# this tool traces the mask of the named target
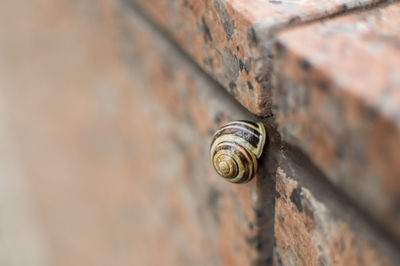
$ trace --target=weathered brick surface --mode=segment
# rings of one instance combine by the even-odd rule
[[[274,111],[283,141],[302,150],[323,170],[332,182],[343,190],[356,202],[383,224],[386,229],[394,233],[400,240],[400,77],[400,4],[393,4],[385,7],[338,18],[287,31],[279,35],[275,65],[276,81],[273,93]]]
[[[55,265],[233,265],[264,264],[271,261],[273,222],[273,188],[270,181],[257,179],[249,185],[234,186],[218,178],[209,162],[208,151],[211,135],[221,124],[231,119],[250,118],[249,114],[226,95],[221,88],[190,63],[151,27],[125,7],[120,8],[109,1],[57,1],[41,0],[30,2],[17,0],[1,2],[0,7],[0,23],[4,25],[0,39],[0,141],[1,145],[0,180],[0,265]]]
[[[275,238],[274,265],[305,265],[309,266],[318,265],[398,265],[400,261],[398,250],[394,248],[383,239],[374,233],[375,228],[365,224],[361,217],[354,216],[354,212],[338,198],[327,191],[329,187],[317,185],[311,181],[309,185],[301,184],[303,178],[310,178],[297,171],[297,179],[292,178],[286,171],[279,167],[276,173],[276,190],[277,194],[275,209]]]
[[[198,64],[215,78],[240,102],[252,112],[261,115],[269,115],[271,105],[270,88],[271,56],[275,31],[285,27],[316,19],[355,8],[386,1],[376,0],[347,0],[327,1],[323,0],[311,1],[292,1],[286,0],[278,1],[256,0],[247,1],[237,0],[208,0],[204,1],[192,0],[124,0],[131,3],[143,10],[175,40],[185,51],[191,55]]]

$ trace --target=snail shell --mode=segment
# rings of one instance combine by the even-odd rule
[[[210,158],[215,169],[220,176],[233,183],[247,183],[252,179],[257,170],[257,159],[261,156],[265,142],[266,134],[264,125],[260,122],[255,123],[253,122],[240,120],[231,122],[220,128],[215,134],[211,144],[210,153]]]

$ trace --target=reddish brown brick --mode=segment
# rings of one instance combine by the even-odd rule
[[[312,188],[302,185],[296,180],[291,177],[282,169],[278,168],[276,176],[276,184],[277,196],[275,208],[275,234],[276,244],[274,252],[274,265],[305,265],[309,266],[326,265],[398,265],[400,260],[397,250],[382,242],[382,238],[377,238],[371,227],[366,228],[360,216],[356,221],[353,216],[349,223],[345,218],[350,216],[351,211],[347,207],[335,205],[338,200],[334,198],[329,199],[329,206],[315,196]],[[327,187],[319,187],[318,194],[322,195]],[[334,205],[337,210],[335,216],[331,210]]]
[[[302,149],[335,185],[341,188],[356,202],[383,224],[386,229],[392,232],[400,239],[400,74],[400,4],[394,4],[385,7],[338,18],[287,31],[279,35],[275,66],[276,80],[273,98],[278,127],[284,142]]]
[[[256,0],[247,1],[237,0],[208,0],[204,1],[190,0],[128,0],[147,14],[160,26],[204,69],[216,79],[242,104],[252,112],[259,115],[269,114],[271,105],[270,90],[271,57],[275,32],[285,27],[309,21],[355,8],[385,1],[379,0],[363,0],[359,1],[351,0],[326,1],[322,0],[312,1],[278,1]]]

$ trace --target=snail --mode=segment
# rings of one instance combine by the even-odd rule
[[[250,121],[238,120],[229,123],[220,128],[214,135],[210,148],[210,158],[215,169],[220,176],[233,183],[247,183],[253,178],[257,170],[257,159],[261,156],[266,139],[266,133],[264,125],[260,122],[255,123]]]

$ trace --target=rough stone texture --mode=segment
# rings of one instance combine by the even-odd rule
[[[400,240],[400,4],[393,4],[383,8],[375,9],[295,29],[279,34],[274,68],[276,75],[275,88],[273,92],[274,110],[283,141],[299,148],[308,155],[336,186],[343,190],[367,212],[384,225],[385,229],[391,232]]]
[[[400,261],[398,250],[387,246],[382,240],[376,239],[371,228],[367,228],[367,231],[361,231],[364,226],[360,217],[355,221],[352,216],[349,223],[345,218],[352,211],[344,206],[333,206],[338,199],[334,198],[328,199],[329,205],[324,202],[314,195],[316,189],[302,185],[296,180],[289,176],[282,168],[278,168],[276,175],[275,235],[274,265],[305,265],[309,266],[332,265],[399,265]],[[319,188],[318,195],[323,194],[326,188]],[[332,209],[336,208],[338,215],[334,215]],[[322,198],[326,198],[325,194]]]
[[[387,1],[377,0],[337,0],[333,1],[319,0],[310,1],[300,0],[286,0],[278,1],[256,0],[247,1],[239,0],[207,0],[203,1],[193,0],[125,0],[146,13],[160,26],[204,69],[216,79],[242,104],[252,112],[259,115],[269,115],[271,106],[270,89],[271,57],[275,32],[283,28],[360,7]]]
[[[49,0],[27,1],[14,0],[0,2],[0,24],[4,25],[0,39],[0,190],[0,264],[37,266],[56,265],[234,265],[265,264],[272,261],[273,203],[273,188],[270,180],[258,178],[249,185],[235,186],[217,177],[208,159],[208,151],[211,135],[219,125],[232,119],[252,118],[249,114],[226,95],[224,91],[188,61],[136,15],[131,15],[131,10],[108,1],[85,1]]]
[[[0,241],[0,265],[25,265],[34,266],[61,265],[267,265],[272,263],[274,211],[274,189],[271,176],[275,176],[279,156],[293,157],[282,152],[278,133],[271,131],[271,120],[264,119],[270,133],[266,151],[261,161],[259,174],[251,184],[237,186],[224,182],[214,172],[208,158],[208,150],[212,134],[221,124],[233,119],[257,119],[243,109],[214,83],[130,8],[105,0],[96,1],[38,0],[34,2],[14,0],[0,2],[0,24],[4,25],[0,39]],[[328,189],[304,189],[278,169],[277,182],[279,192],[286,190],[290,200],[278,198],[275,210],[288,216],[286,223],[276,222],[276,238],[275,261],[288,264],[310,253],[309,262],[343,262],[336,255],[350,242],[357,244],[357,249],[346,249],[346,261],[353,262],[358,251],[371,262],[394,264],[399,261],[392,251],[394,247],[369,227],[361,233],[345,219],[348,211],[342,204],[334,208],[312,196],[318,192],[328,194]],[[245,75],[254,75],[257,62],[247,60],[260,52],[261,42],[250,27],[246,46],[233,49],[251,54],[239,58],[228,45],[219,59],[226,65],[219,73],[227,81],[233,78],[239,80]],[[316,239],[324,240],[318,226],[311,231],[301,224],[309,207],[323,224],[339,232],[338,243],[326,240],[321,250],[311,254]],[[220,37],[238,39],[239,19],[232,25],[229,19],[221,19],[223,35],[215,34],[208,21],[212,13],[205,15],[202,34],[210,41]],[[212,8],[230,16],[238,2],[232,2],[225,8],[214,1]],[[291,175],[296,179],[313,165],[304,163]],[[257,91],[268,82],[261,78],[259,86],[253,79],[245,83]],[[362,224],[362,216],[353,215],[348,220]],[[333,10],[340,10],[340,4],[325,3]],[[279,166],[294,168],[285,158]],[[205,1],[188,2],[199,9]],[[327,202],[332,202],[340,195],[332,195]],[[236,95],[239,90],[231,83]],[[256,9],[249,3],[254,15]],[[298,247],[289,253],[289,247]],[[292,4],[275,4],[282,7]]]

